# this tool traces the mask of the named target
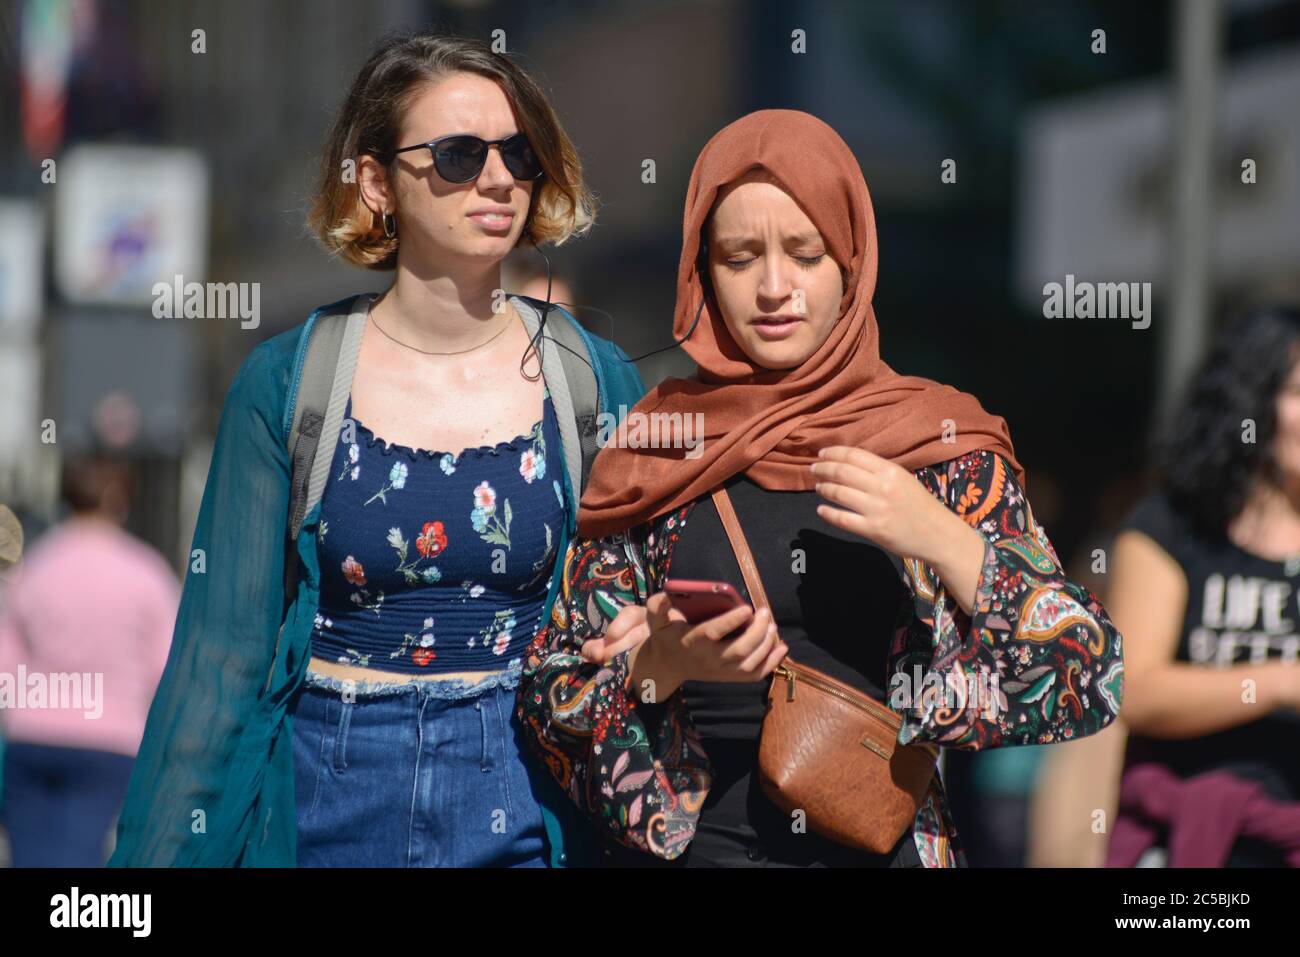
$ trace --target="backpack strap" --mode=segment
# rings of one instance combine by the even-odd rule
[[[545,323],[545,332],[539,343],[544,373],[553,376],[555,360],[547,358],[545,342],[548,338],[555,343],[562,388],[552,389],[552,400],[556,408],[557,418],[563,426],[567,417],[577,425],[577,451],[571,470],[578,472],[578,481],[573,483],[579,498],[585,489],[594,459],[599,451],[598,441],[599,385],[585,339],[577,327],[577,320],[563,308],[527,296],[517,296],[541,316],[549,310],[561,314]],[[564,409],[566,394],[571,409]]]
[[[330,456],[317,454],[323,436],[337,437],[356,365],[365,320],[375,293],[356,296],[317,316],[307,334],[310,338],[300,375],[288,445],[292,473],[287,523],[288,543],[285,574],[285,607],[292,601],[297,581],[296,541],[306,516],[321,499],[331,461]]]
[[[288,546],[286,551],[285,606],[292,602],[297,582],[296,542],[304,520],[321,499],[332,457],[317,454],[323,437],[337,437],[355,370],[364,325],[374,292],[344,300],[317,315],[307,334],[310,338],[300,374],[288,445],[292,473],[287,524]],[[599,448],[597,443],[599,402],[599,387],[584,338],[576,326],[576,320],[561,307],[520,296],[535,312],[529,330],[534,332],[544,310],[560,312],[560,317],[546,323],[540,347],[544,372],[560,382],[551,393],[560,425],[567,431],[567,422],[577,422],[577,443],[569,442],[566,451],[571,477],[580,497]],[[549,356],[545,350],[547,338],[559,345]]]

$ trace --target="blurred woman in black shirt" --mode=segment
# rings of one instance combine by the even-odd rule
[[[1182,783],[1223,779],[1197,777],[1219,771],[1258,785],[1265,797],[1286,803],[1300,801],[1300,553],[1300,309],[1276,307],[1252,310],[1223,331],[1161,451],[1159,488],[1137,506],[1116,541],[1107,605],[1128,639],[1123,717],[1130,731],[1119,815],[1109,863],[1130,864],[1140,851],[1131,835],[1136,828],[1151,834],[1153,844],[1168,848],[1179,823],[1152,810],[1133,786],[1139,768],[1157,766]],[[1248,822],[1225,822],[1228,813],[1213,812],[1195,824],[1202,831],[1229,826],[1227,859],[1202,864],[1234,866],[1280,866],[1284,861],[1282,846]],[[1203,790],[1196,801],[1183,801],[1205,813],[1213,795]]]

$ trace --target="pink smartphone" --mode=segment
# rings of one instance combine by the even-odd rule
[[[727,582],[668,578],[664,581],[663,590],[668,593],[675,608],[681,611],[690,623],[698,624],[738,607],[744,607],[748,604],[735,587]]]

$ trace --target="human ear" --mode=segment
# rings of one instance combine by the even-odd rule
[[[357,169],[358,185],[363,202],[376,216],[395,212],[396,205],[388,170],[375,156],[364,154],[359,157]]]

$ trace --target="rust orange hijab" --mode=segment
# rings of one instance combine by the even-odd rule
[[[628,414],[703,414],[703,453],[687,459],[685,449],[620,448],[624,429],[598,453],[579,509],[579,534],[597,538],[625,530],[704,495],[738,471],[768,490],[811,490],[815,480],[809,468],[821,448],[834,445],[858,446],[913,470],[981,448],[1005,455],[1023,484],[1023,471],[1015,458],[1005,420],[986,412],[974,396],[928,379],[899,375],[880,359],[877,324],[871,303],[876,279],[877,253],[874,215],[865,180],[851,150],[831,127],[806,112],[764,109],[747,115],[719,131],[705,146],[695,164],[687,192],[673,331],[678,340],[686,335],[703,301],[705,313],[683,347],[699,367],[693,379],[668,378],[648,393]],[[832,259],[848,272],[839,318],[826,341],[802,365],[771,371],[751,361],[733,340],[714,301],[705,296],[697,265],[702,232],[720,190],[756,167],[766,170],[792,196],[820,231]],[[945,419],[955,424],[955,441],[943,442]]]

